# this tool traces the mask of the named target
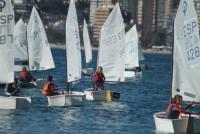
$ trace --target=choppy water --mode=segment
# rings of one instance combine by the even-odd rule
[[[46,134],[67,134],[65,133],[73,134],[111,134],[145,134],[154,133],[155,125],[154,127],[153,113],[164,110],[168,102],[170,95],[171,71],[171,59],[170,55],[158,54],[145,54],[146,62],[149,66],[149,70],[145,70],[143,73],[143,79],[136,83],[125,83],[113,85],[106,85],[110,88],[121,93],[121,100],[117,102],[105,103],[107,102],[87,102],[84,107],[76,108],[57,108],[47,107],[47,102],[46,98],[40,95],[39,89],[33,89],[22,91],[23,96],[27,94],[32,96],[33,105],[31,109],[27,110],[12,111],[4,110],[0,110],[0,134],[6,133],[9,134],[33,134],[37,133]],[[52,74],[56,79],[57,84],[62,88],[66,88],[65,80],[66,68],[65,52],[61,49],[53,49],[53,54],[56,65],[56,69],[43,72],[34,72],[33,75],[37,77],[45,77],[49,74]],[[90,82],[84,79],[75,86],[78,91],[90,87]],[[96,66],[96,62],[92,62],[92,66]],[[94,59],[97,55],[96,51],[94,52]]]

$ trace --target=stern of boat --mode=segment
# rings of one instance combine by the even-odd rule
[[[153,115],[155,123],[156,130],[157,132],[168,133],[186,133],[188,120],[187,118],[175,119],[167,119],[166,117],[166,113],[164,112],[158,112],[160,113],[156,113]]]
[[[79,106],[84,106],[85,98],[85,94],[82,92],[73,92],[70,94],[66,94],[65,102],[66,101],[65,103],[67,103],[64,105],[69,106],[76,106],[74,107]]]
[[[52,96],[47,96],[48,102],[48,106],[61,106],[59,107],[64,106],[83,106],[85,101],[85,94],[81,92],[73,92],[69,94],[56,95]]]
[[[0,99],[0,109],[14,109],[12,110],[17,109],[26,109],[31,107],[31,98],[29,97],[18,97],[10,96],[12,97],[1,96]]]
[[[62,95],[57,95],[51,96],[47,96],[48,102],[48,106],[65,106],[65,95],[64,94]]]
[[[93,91],[93,89],[91,88],[89,89],[84,90],[84,92],[86,95],[86,100],[91,101],[102,101],[115,100],[119,100],[120,98],[120,93],[114,92],[109,91],[111,90],[103,90]]]
[[[142,79],[142,71],[137,71],[139,72],[135,71],[125,71],[124,73],[125,81],[132,82],[133,82],[137,80]]]

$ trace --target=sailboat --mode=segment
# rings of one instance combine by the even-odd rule
[[[13,49],[14,59],[16,63],[15,65],[15,69],[14,70],[18,72],[22,70],[22,66],[26,66],[26,67],[28,66],[22,64],[28,61],[28,57],[27,50],[28,50],[27,45],[27,32],[26,34],[27,28],[27,26],[23,21],[21,17],[18,22],[15,24],[14,31],[14,40]]]
[[[27,60],[28,61],[28,65],[29,71],[44,70],[55,68],[55,67],[50,47],[46,34],[45,30],[39,15],[35,7],[33,7],[32,11],[28,24],[27,29],[26,27],[23,23],[21,19],[19,21],[16,25],[18,29],[16,29],[17,31],[16,30],[17,37],[18,35],[18,40],[15,40],[14,51],[16,58],[21,59]],[[27,88],[29,87],[33,87],[37,86],[37,82],[36,82],[32,81],[34,82],[22,82],[20,83],[21,87]],[[20,30],[21,32],[21,34],[17,34]],[[27,32],[27,37],[26,34],[26,30]],[[20,71],[22,70],[17,70]]]
[[[179,6],[176,16],[174,24],[174,35],[173,58],[173,66],[172,89],[172,96],[175,96],[177,93],[183,97],[183,101],[191,101],[200,102],[200,92],[199,88],[200,80],[199,78],[200,74],[200,58],[199,54],[200,50],[200,44],[199,31],[197,15],[195,9],[193,0],[181,0]],[[180,117],[177,119],[165,119],[165,112],[158,112],[153,115],[155,122],[157,132],[176,133],[200,133],[200,116],[189,115],[189,117]]]
[[[109,82],[122,82],[124,81],[124,77],[125,63],[124,64],[125,58],[125,37],[124,24],[121,12],[119,5],[119,3],[117,3],[108,17],[103,25],[101,29],[100,42],[98,54],[98,66],[102,66],[106,81]],[[111,95],[109,95],[110,91],[109,90],[105,90],[93,91],[93,89],[87,89],[84,91],[86,94],[86,99],[92,101],[103,101],[107,100],[107,96],[113,96],[119,99],[120,95],[119,93],[114,94],[116,93],[111,92]]]
[[[0,70],[0,83],[10,83],[14,82],[14,59],[12,53],[13,38],[14,28],[14,12],[13,7],[10,0],[6,0],[5,2],[4,0],[4,8],[1,9],[0,16],[5,16],[3,17],[7,18],[5,22],[1,23],[0,22],[1,27],[1,31],[0,35],[2,38],[3,36],[5,40],[2,43],[1,41],[0,50],[0,55],[1,53],[0,60],[0,65],[1,63]],[[0,96],[0,109],[22,109],[30,107],[31,103],[31,98],[29,97],[17,97],[13,96],[9,97],[5,96]]]
[[[87,67],[90,62],[91,64],[92,60],[92,51],[91,44],[88,31],[87,26],[87,24],[84,18],[83,36],[84,45],[85,51],[85,56],[86,64],[86,68],[82,69],[82,71],[83,75],[87,75],[92,76],[90,75],[94,72],[94,68],[89,68]]]
[[[75,4],[74,0],[71,0],[70,2],[67,19],[66,22],[66,48],[67,74],[68,92],[64,94],[60,95],[51,96],[47,96],[48,100],[49,106],[83,106],[84,104],[85,98],[85,94],[82,92],[76,92],[69,89],[71,85],[77,82],[81,79],[81,55],[80,42],[79,33],[78,20],[76,12]]]
[[[142,77],[142,70],[137,68],[139,68],[139,51],[138,40],[138,36],[136,26],[135,24],[126,34],[125,36],[125,40],[127,47],[126,45],[126,50],[125,67],[124,76],[126,81],[134,81],[138,79],[141,79]]]

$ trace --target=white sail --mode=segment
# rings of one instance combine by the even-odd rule
[[[138,45],[138,36],[136,26],[135,24],[126,34],[125,37],[126,47],[126,51],[125,66],[126,69],[132,69],[139,66],[139,57],[138,48],[139,50]]]
[[[84,18],[84,23],[83,34],[83,38],[85,50],[85,53],[86,63],[90,63],[92,60],[92,52],[90,40],[88,31],[87,26],[85,19]]]
[[[67,82],[71,82],[76,81],[81,79],[81,58],[80,43],[79,32],[78,21],[76,11],[75,4],[74,0],[71,0],[69,7],[66,23],[66,46],[67,64]]]
[[[26,36],[27,27],[25,23],[24,23],[22,19],[20,19],[16,24],[14,30],[14,41],[13,50],[14,58],[18,60],[28,60],[28,56],[27,52],[28,54],[27,50],[28,52],[27,48],[28,50],[27,45],[27,34]]]
[[[199,32],[197,15],[195,9],[194,5],[193,0],[181,0],[180,3],[175,20],[174,27],[174,42],[173,63],[173,74],[172,91],[172,95],[179,94],[183,95],[183,100],[188,101],[196,101],[200,102],[200,45]]]
[[[12,54],[13,37],[14,29],[14,12],[13,7],[10,0],[2,1],[1,0],[0,18],[1,18],[0,21],[0,56],[0,83],[10,83],[14,81],[14,60]]]
[[[105,75],[106,79],[106,81],[124,81],[125,58],[125,35],[123,19],[121,13],[119,5],[119,3],[117,3],[108,17],[106,21],[103,25],[101,31],[100,42],[98,58],[98,66],[102,66],[103,67],[103,71]]]
[[[143,52],[142,46],[138,44],[139,49],[138,50],[139,57],[139,61],[141,61],[145,60]]]
[[[37,11],[35,7],[33,7],[30,19],[28,23],[27,32],[28,45],[29,63],[29,69],[32,70],[45,70],[50,69],[55,67],[53,59],[51,52],[50,46],[46,35],[44,27]]]

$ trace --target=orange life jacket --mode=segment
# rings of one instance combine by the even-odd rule
[[[42,91],[42,95],[46,95],[45,96],[50,94],[51,92],[50,84],[52,83],[48,82],[47,82],[45,86],[43,87]]]

